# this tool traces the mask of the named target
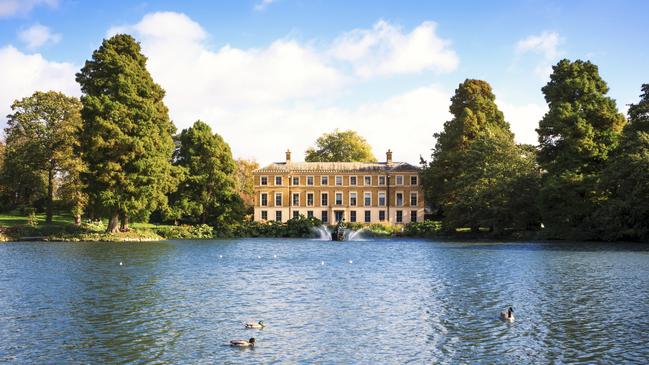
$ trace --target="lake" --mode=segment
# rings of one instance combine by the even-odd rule
[[[445,363],[649,363],[649,245],[621,244],[517,243],[476,242],[460,243],[410,239],[371,240],[340,243],[300,239],[241,239],[117,244],[96,243],[0,243],[0,363],[33,364],[90,363],[141,364],[217,363],[221,364],[280,363],[368,364]],[[258,345],[252,350],[227,347],[228,340],[255,337]],[[510,324],[499,321],[498,314],[512,304],[517,321]],[[262,330],[245,330],[243,322],[264,320],[268,326]]]

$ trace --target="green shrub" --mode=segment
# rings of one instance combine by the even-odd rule
[[[213,228],[205,224],[200,225],[191,225],[169,226],[157,226],[151,230],[156,234],[166,239],[207,239],[215,237]]]
[[[426,220],[422,222],[414,222],[407,224],[404,228],[404,234],[410,236],[416,237],[433,236],[439,234],[441,231],[441,222],[437,221]]]
[[[322,225],[321,221],[315,218],[307,218],[300,216],[301,217],[289,219],[286,223],[274,221],[260,222],[247,220],[233,227],[232,231],[232,235],[240,237],[314,237],[313,228]]]

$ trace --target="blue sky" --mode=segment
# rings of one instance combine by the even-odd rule
[[[236,157],[254,158],[263,163],[281,159],[286,148],[291,148],[298,159],[318,135],[336,128],[357,130],[368,139],[380,159],[387,147],[395,151],[395,159],[417,162],[419,155],[429,156],[434,134],[448,118],[448,99],[458,84],[467,78],[481,78],[492,84],[499,104],[520,142],[535,143],[535,127],[546,108],[540,89],[545,84],[551,66],[561,58],[588,59],[597,64],[622,112],[628,103],[636,101],[642,82],[649,82],[649,52],[646,16],[649,12],[649,1],[532,1],[468,2],[276,0],[272,1],[160,1],[0,0],[0,99],[0,112],[7,115],[11,100],[26,96],[38,89],[55,89],[79,96],[73,75],[107,35],[126,31],[141,41],[153,76],[166,90],[171,117],[180,129],[188,126],[199,117],[229,141]]]

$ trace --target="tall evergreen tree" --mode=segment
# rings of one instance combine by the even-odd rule
[[[568,237],[587,238],[591,223],[590,218],[602,197],[597,188],[597,179],[610,153],[616,146],[620,132],[625,124],[625,117],[617,111],[615,101],[606,95],[608,86],[600,76],[596,65],[579,60],[572,62],[564,59],[554,66],[549,82],[542,90],[549,107],[548,111],[540,122],[538,130],[540,149],[538,155],[538,162],[544,172],[540,197],[540,206],[543,222],[548,229],[547,234],[556,237]]]
[[[607,199],[597,213],[596,227],[601,229],[599,236],[608,239],[622,239],[649,240],[649,84],[643,84],[641,99],[639,103],[631,105],[628,112],[629,122],[624,128],[619,146],[613,153],[609,164],[602,174],[602,186],[606,194]]]
[[[142,55],[140,45],[130,35],[120,34],[104,40],[75,78],[82,88],[82,108],[83,125],[81,136],[81,156],[89,168],[83,176],[92,205],[109,217],[108,232],[116,232],[120,221],[122,230],[127,230],[129,218],[147,219],[151,212],[167,205],[167,194],[176,188],[177,182],[176,172],[171,160],[174,148],[172,137],[175,128],[168,115],[168,108],[163,104],[164,91],[152,78],[146,67],[146,57]]]
[[[237,169],[236,168],[237,190],[244,203],[245,207],[247,213],[252,214],[254,209],[254,182],[253,171],[259,168],[259,164],[255,160],[236,159]]]
[[[55,180],[59,174],[62,178],[77,173],[81,164],[74,152],[74,148],[78,143],[77,136],[81,123],[80,109],[81,105],[77,98],[67,96],[59,92],[40,92],[36,91],[32,96],[17,100],[12,105],[13,113],[8,116],[7,139],[14,162],[11,166],[20,170],[31,169],[32,173],[16,171],[14,175],[19,175],[42,172],[47,176],[46,217],[46,223],[52,223]]]
[[[218,228],[225,228],[230,224],[240,220],[244,213],[243,203],[237,191],[236,171],[237,167],[229,146],[220,135],[213,133],[209,125],[201,121],[196,121],[193,126],[182,131],[179,138],[180,146],[176,153],[175,163],[184,169],[186,175],[176,192],[172,194],[172,217],[185,221],[195,223],[208,223]]]
[[[509,228],[524,229],[533,224],[536,219],[533,212],[524,220],[512,210],[517,206],[524,205],[534,193],[534,177],[538,170],[525,149],[516,145],[511,132],[502,112],[496,107],[494,95],[489,84],[485,81],[467,79],[459,86],[451,100],[450,111],[454,118],[445,123],[443,131],[434,135],[437,139],[431,162],[423,171],[425,191],[428,201],[441,210],[444,216],[444,227],[448,230],[468,226],[475,230],[481,226],[499,230]],[[522,188],[524,193],[514,191],[515,186]]]

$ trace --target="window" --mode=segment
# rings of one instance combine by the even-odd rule
[[[378,179],[378,184],[382,186],[386,185],[386,176],[379,176]]]
[[[335,205],[342,205],[343,203],[343,193],[341,192],[336,192],[335,195]]]
[[[281,206],[282,204],[282,193],[275,193],[275,206]]]
[[[264,210],[262,211],[261,212],[261,220],[265,220],[264,221],[268,220],[268,212]]]
[[[268,206],[268,194],[266,193],[261,193],[260,196],[260,205],[263,206]]]
[[[396,213],[396,222],[398,223],[402,223],[403,221],[403,212],[401,210],[397,210]]]
[[[378,195],[378,205],[381,206],[385,206],[386,204],[386,193],[384,192],[379,192]]]
[[[322,211],[321,214],[321,221],[324,223],[328,223],[328,212],[326,211]]]
[[[328,185],[328,176],[321,176],[321,185]]]
[[[282,184],[282,177],[280,176],[275,176],[275,185],[277,186],[281,186]]]
[[[328,193],[321,193],[321,206],[328,206]]]
[[[279,210],[275,212],[275,220],[279,222],[283,221],[282,220],[282,211],[279,211]]]
[[[306,198],[307,196],[307,200],[306,202],[307,206],[313,206],[314,204],[314,193],[307,193]]]
[[[355,192],[350,192],[349,199],[350,200],[349,203],[350,206],[356,206],[357,204],[357,193]]]
[[[298,219],[300,215],[299,212],[300,211],[293,211],[292,214],[294,219]]]
[[[417,222],[417,212],[418,211],[414,210],[412,212],[411,210],[410,218],[410,222]]]
[[[300,183],[300,178],[298,177],[292,177],[292,185],[294,186],[298,186]]]
[[[292,206],[299,206],[300,204],[300,194],[298,193],[292,193]]]
[[[404,181],[404,177],[401,175],[397,175],[396,178],[396,185],[403,185]]]
[[[354,223],[355,222],[357,221],[356,211],[350,211],[350,222]]]
[[[307,218],[313,218],[314,216],[314,212],[312,211],[307,211]]]
[[[335,210],[334,213],[335,222],[339,222],[342,221],[344,212],[339,210]]]
[[[386,211],[384,210],[380,210],[379,213],[379,221],[383,222],[384,220],[385,222]]]
[[[364,176],[364,185],[367,186],[371,186],[371,180],[372,180],[371,176]]]
[[[369,192],[365,192],[364,195],[364,206],[370,206],[371,204],[371,193]]]
[[[260,185],[264,186],[268,185],[268,177],[266,176],[261,176],[260,179]]]
[[[312,176],[307,176],[307,185],[309,186],[313,186],[314,184],[314,177]]]
[[[343,177],[341,176],[335,176],[335,185],[338,186],[342,186],[343,184]]]
[[[403,202],[404,198],[403,197],[403,193],[401,192],[397,192],[396,195],[396,206],[403,206]]]
[[[410,205],[413,206],[417,206],[418,201],[418,197],[417,192],[411,192],[410,195]]]
[[[371,221],[371,211],[367,210],[365,211],[364,212],[364,222],[366,223],[370,223]]]
[[[349,185],[356,186],[357,184],[357,176],[350,176],[349,179]]]
[[[410,178],[410,184],[413,185],[418,185],[418,176],[414,175],[413,174]]]

